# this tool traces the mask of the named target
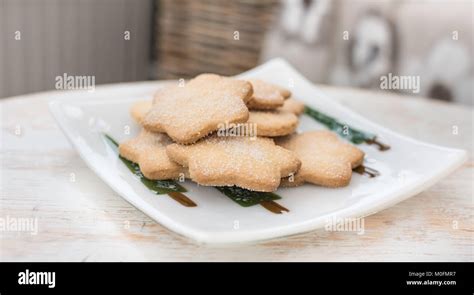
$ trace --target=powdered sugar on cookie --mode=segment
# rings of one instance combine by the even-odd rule
[[[284,180],[284,184],[288,186],[292,186],[301,184],[306,181],[314,184],[331,187],[339,187],[348,185],[351,179],[352,169],[362,164],[364,156],[364,154],[361,150],[350,144],[340,140],[337,135],[329,131],[312,131],[300,134],[296,134],[282,139],[277,140],[277,144],[289,150],[294,151],[297,156],[302,162],[301,168],[294,177],[294,183],[287,179]]]
[[[275,145],[272,139],[258,137],[255,141],[245,137],[223,137],[211,136],[192,145],[186,145],[173,144],[167,147],[167,154],[174,161],[189,168],[190,178],[201,185],[216,186],[237,186],[256,191],[273,191],[277,189],[280,183],[280,179],[296,172],[301,164],[293,153]]]
[[[192,143],[212,132],[218,129],[218,125],[225,122],[234,123],[244,123],[248,118],[248,110],[245,104],[252,95],[252,87],[249,82],[219,76],[212,74],[202,74],[193,79],[183,87],[175,86],[167,87],[156,93],[152,109],[148,112],[143,121],[144,128],[153,131],[166,132],[174,141],[185,144]]]

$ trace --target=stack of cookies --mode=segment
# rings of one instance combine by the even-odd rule
[[[297,134],[298,116],[303,113],[304,105],[291,97],[290,90],[256,79],[242,80],[211,74],[202,74],[183,85],[168,86],[158,91],[152,101],[137,102],[130,108],[133,119],[144,128],[137,137],[120,144],[119,148],[121,156],[138,164],[144,176],[150,179],[177,179],[188,178],[200,185],[211,186],[235,186],[254,191],[267,192],[275,191],[280,185],[289,186],[297,186],[306,182],[329,187],[338,187],[347,185],[351,180],[352,169],[362,164],[364,153],[352,145],[341,141],[334,133],[327,131],[315,131]]]

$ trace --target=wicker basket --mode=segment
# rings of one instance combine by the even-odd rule
[[[157,16],[155,34],[156,47],[155,54],[157,61],[157,76],[161,79],[188,78],[204,72],[211,72],[226,75],[233,75],[254,67],[258,61],[265,32],[273,21],[279,1],[275,0],[236,0],[232,1],[218,0],[157,0]]]

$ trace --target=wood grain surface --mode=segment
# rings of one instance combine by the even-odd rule
[[[87,167],[60,131],[49,113],[47,103],[56,93],[48,92],[0,100],[0,145],[0,218],[38,218],[38,232],[35,236],[27,232],[0,232],[0,261],[7,261],[473,261],[473,108],[449,104],[420,98],[342,88],[322,87],[330,96],[374,121],[396,131],[427,142],[464,149],[469,152],[469,161],[455,172],[421,194],[365,219],[365,234],[359,236],[354,232],[328,232],[323,229],[295,236],[253,244],[226,246],[200,245],[167,230],[133,207],[116,194]]]

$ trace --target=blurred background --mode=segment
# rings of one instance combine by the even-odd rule
[[[56,77],[65,74],[94,76],[96,84],[162,79],[188,78],[202,72],[212,72],[227,75],[237,74],[275,57],[283,57],[312,81],[327,84],[380,90],[380,77],[388,74],[420,77],[420,92],[414,94],[412,90],[390,90],[463,104],[473,105],[474,65],[473,48],[473,0],[412,0],[398,1],[334,0],[145,0],[0,0],[0,97],[4,97],[54,89]]]

